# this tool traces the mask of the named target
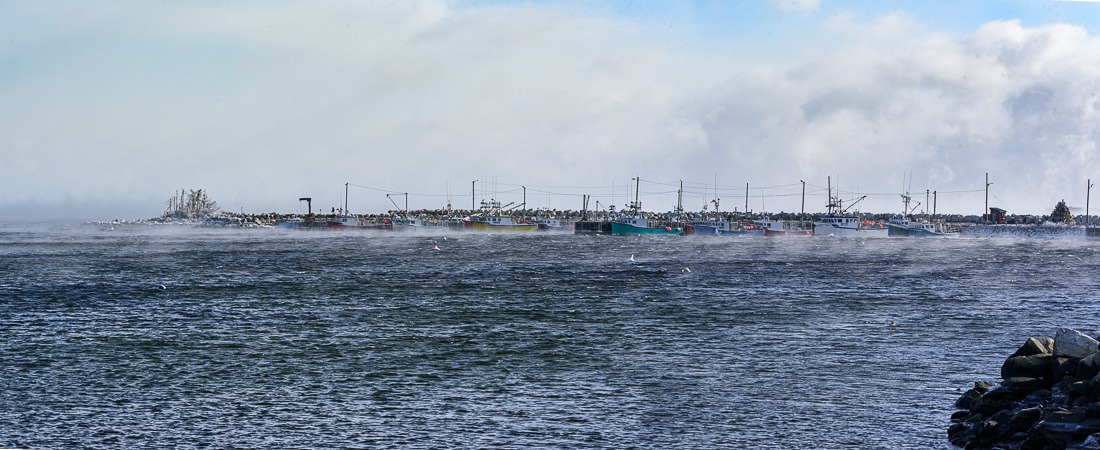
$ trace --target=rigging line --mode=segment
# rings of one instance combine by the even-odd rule
[[[390,190],[367,186],[357,184],[348,182],[349,185],[364,189],[380,192],[392,194],[407,194],[411,196],[426,197],[446,197],[446,194],[427,194],[407,192]]]
[[[609,185],[601,186],[562,186],[554,185],[550,187],[558,189],[610,189],[613,187]],[[527,186],[529,188],[533,185],[525,184],[516,184],[497,182],[496,184],[504,186],[518,187]],[[545,184],[541,184],[541,186],[548,186]],[[478,180],[480,182],[484,180]]]

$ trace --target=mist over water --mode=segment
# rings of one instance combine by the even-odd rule
[[[947,448],[946,431],[956,398],[975,381],[998,379],[1001,362],[1030,336],[1051,336],[1058,326],[1096,329],[1100,243],[1081,240],[654,237],[309,232],[298,230],[233,230],[175,227],[0,223],[0,397],[0,447],[142,447],[157,446],[278,447]]]

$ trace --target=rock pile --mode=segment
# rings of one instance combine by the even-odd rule
[[[988,448],[1050,450],[1100,450],[1100,341],[1100,331],[1084,332],[1062,327],[1053,338],[1029,338],[1001,367],[1002,383],[978,382],[955,403],[959,411],[952,415],[948,434],[951,444],[970,449]]]

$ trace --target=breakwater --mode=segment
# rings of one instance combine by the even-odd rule
[[[1100,449],[1100,354],[1098,350],[1099,331],[1085,331],[1064,328],[1057,330],[1055,337],[1031,337],[1001,365],[1001,383],[978,382],[961,396],[955,404],[959,411],[952,415],[952,424],[948,430],[948,436],[952,444],[967,448],[1038,449],[1056,450],[1060,449],[1091,450]]]

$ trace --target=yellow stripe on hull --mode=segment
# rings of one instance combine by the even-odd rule
[[[488,223],[476,221],[472,223],[472,229],[476,231],[508,232],[531,232],[537,230],[537,225],[533,224],[522,224],[500,225],[493,225]]]

